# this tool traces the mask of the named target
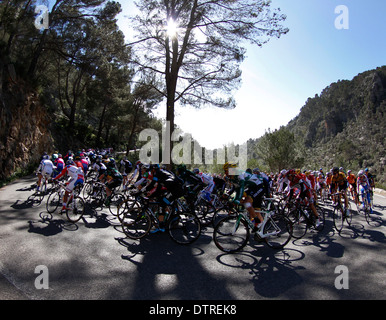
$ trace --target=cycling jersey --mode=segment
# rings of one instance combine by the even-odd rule
[[[105,173],[108,177],[113,179],[114,180],[123,180],[123,176],[122,175],[116,168],[112,167],[107,167],[107,169]]]
[[[331,183],[336,185],[338,186],[342,186],[347,184],[347,180],[345,174],[341,172],[339,172],[337,177],[336,178],[334,174],[332,177]]]
[[[357,178],[357,193],[361,195],[362,195],[362,199],[366,196],[369,204],[371,201],[370,194],[371,193],[366,191],[369,191],[371,189],[369,181],[366,175],[362,175]]]
[[[357,181],[358,191],[360,186],[366,187],[369,187],[370,185],[368,178],[364,175],[357,177]]]
[[[161,169],[157,169],[152,171],[153,175],[148,177],[151,178],[151,183],[145,188],[150,191],[150,196],[154,197],[159,196],[164,192],[165,187],[169,194],[162,198],[163,203],[168,205],[174,200],[180,197],[184,194],[183,187],[182,188],[183,181],[171,172],[166,170]]]
[[[67,165],[62,171],[55,179],[56,180],[60,178],[66,174],[72,179],[84,179],[84,174],[82,168],[77,167],[74,165]]]
[[[58,158],[56,161],[56,166],[58,171],[61,172],[63,169],[65,165],[64,160],[62,158]]]
[[[312,189],[315,189],[316,184],[315,183],[315,179],[314,175],[310,174],[307,176],[306,177],[306,181],[308,182]]]
[[[347,180],[349,184],[350,183],[352,185],[356,183],[356,178],[354,174],[351,174],[347,176]]]
[[[81,161],[80,161],[83,168],[84,173],[87,174],[88,168],[89,166],[89,162],[84,158],[82,158]]]
[[[299,174],[295,175],[293,179],[288,181],[290,181],[289,185],[290,189],[289,194],[289,200],[291,200],[293,195],[294,189],[299,189],[300,191],[299,197],[303,199],[307,197],[308,198],[310,203],[313,203],[314,199],[313,195],[311,191],[311,187],[309,183],[307,183],[304,179],[303,180],[304,176]]]
[[[57,180],[66,174],[70,177],[70,179],[67,183],[66,187],[66,191],[71,192],[74,188],[76,185],[85,183],[84,182],[84,174],[82,168],[80,168],[74,165],[67,165],[58,176],[53,179]]]
[[[46,175],[50,176],[52,173],[54,169],[54,165],[51,160],[42,160],[40,163],[38,170],[42,175]]]
[[[123,177],[119,171],[114,167],[107,167],[107,169],[105,173],[107,177],[108,181],[106,184],[107,187],[111,190],[121,185],[123,180]]]
[[[213,178],[211,176],[204,173],[198,173],[197,175],[206,186],[207,184],[207,187],[205,189],[206,192],[210,194],[212,193],[215,184]]]
[[[269,197],[270,187],[268,179],[261,175],[255,174],[251,175],[247,181],[246,179],[245,186],[245,190],[246,194],[250,196],[253,200],[253,202],[252,206],[255,208],[261,208],[262,206],[262,202],[263,196]]]

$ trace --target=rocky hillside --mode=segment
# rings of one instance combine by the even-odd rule
[[[342,166],[347,169],[357,170],[368,166],[377,177],[379,181],[385,184],[386,180],[385,166],[386,162],[386,135],[386,66],[360,74],[350,81],[339,81],[324,89],[322,93],[308,100],[297,117],[286,126],[295,134],[296,139],[302,142],[306,149],[307,155],[303,166],[313,168],[330,168],[334,166]]]
[[[45,108],[41,106],[37,93],[31,89],[28,89],[28,85],[20,80],[14,79],[6,72],[3,73],[9,75],[2,82],[0,94],[0,180],[8,178],[18,171],[27,169],[28,166],[37,164],[43,152],[52,152],[53,142],[49,129],[50,119]]]

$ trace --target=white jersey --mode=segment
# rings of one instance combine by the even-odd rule
[[[77,179],[75,180],[82,178],[84,179],[84,173],[82,168],[74,165],[71,165],[67,167],[67,171],[68,177],[69,175],[71,179]]]
[[[42,173],[51,174],[53,171],[55,167],[51,160],[45,159],[47,160],[42,160],[39,166],[39,167],[38,171]]]
[[[208,185],[214,183],[213,177],[204,173],[199,173],[198,176],[201,180],[204,183]]]

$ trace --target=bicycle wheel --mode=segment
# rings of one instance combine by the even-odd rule
[[[125,212],[121,224],[122,230],[126,236],[132,239],[139,239],[143,237],[148,234],[152,225],[150,216],[147,212],[142,209],[144,208],[136,207],[132,207]]]
[[[58,208],[62,202],[62,199],[60,193],[56,191],[50,193],[47,199],[46,206],[46,208],[47,212],[51,214],[55,212]]]
[[[136,208],[140,208],[141,206],[141,204],[133,198],[129,198],[121,202],[117,207],[117,217],[121,224],[123,220],[125,213],[130,209],[134,207]]]
[[[235,217],[237,214],[237,213],[235,209],[227,208],[219,208],[221,209],[216,210],[212,218],[212,226],[215,227],[219,221],[228,216],[234,215]]]
[[[86,201],[87,200],[92,196],[93,192],[93,183],[91,182],[86,182],[84,187],[83,190],[83,197]]]
[[[334,207],[333,216],[334,225],[336,230],[339,232],[342,230],[344,222],[343,210],[342,206],[339,205]]]
[[[222,251],[228,253],[233,253],[238,251],[245,247],[249,239],[250,233],[248,223],[243,219],[238,216],[228,216],[218,222],[218,223],[214,229],[213,235],[213,239],[216,246]]]
[[[347,210],[348,209],[347,211],[346,209],[345,219],[348,225],[351,226],[352,220],[352,215],[353,217],[352,212],[351,205],[349,202]]]
[[[74,196],[72,200],[67,204],[67,206],[71,207],[66,210],[66,215],[69,221],[75,223],[79,221],[82,217],[84,213],[85,206],[84,201],[83,199],[77,196]]]
[[[118,208],[120,204],[124,202],[125,199],[123,195],[119,194],[113,194],[112,198],[111,199],[108,207],[111,214],[115,216],[119,215],[118,214]]]
[[[306,234],[308,227],[308,220],[303,211],[304,210],[298,209],[297,208],[292,210],[288,213],[287,217],[290,221],[292,224],[291,230],[292,234],[290,235],[296,239],[301,239]]]
[[[315,207],[319,217],[319,224],[317,227],[315,222],[314,226],[313,224],[315,230],[317,230],[319,232],[323,230],[325,225],[325,210],[321,207],[317,205]]]
[[[186,213],[179,213],[174,215],[170,218],[168,224],[168,230],[169,234],[173,241],[179,244],[184,244],[182,245],[190,244],[197,240],[201,233],[201,225],[199,219],[194,215],[190,213],[184,212]]]
[[[275,249],[282,249],[290,240],[293,232],[292,228],[292,224],[290,220],[283,215],[276,213],[269,218],[264,227],[263,232],[264,235],[270,235],[267,237],[263,237],[268,246]]]
[[[213,217],[215,210],[213,206],[203,200],[201,200],[195,207],[195,213],[199,220],[202,226],[207,226],[212,223]]]
[[[365,217],[367,223],[370,224],[372,221],[372,219],[370,215],[370,208],[367,198],[364,198],[363,204],[364,208],[363,210]]]

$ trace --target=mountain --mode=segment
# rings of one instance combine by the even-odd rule
[[[376,175],[379,183],[386,185],[386,174],[385,170],[386,158],[385,146],[386,120],[386,65],[373,70],[364,72],[356,76],[350,81],[344,80],[333,83],[324,89],[321,94],[307,100],[306,104],[301,109],[299,114],[284,127],[294,134],[296,142],[300,144],[304,159],[303,169],[318,170],[321,166],[325,171],[334,166],[343,166],[346,170],[350,169],[357,173],[359,169],[368,167],[372,173]],[[258,146],[258,140],[251,140],[252,145]]]

